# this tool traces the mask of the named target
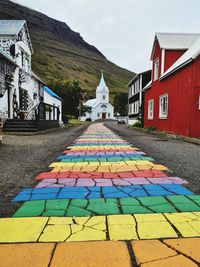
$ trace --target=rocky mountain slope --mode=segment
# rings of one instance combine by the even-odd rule
[[[94,93],[99,80],[100,72],[103,68],[106,80],[113,97],[116,92],[121,92],[127,90],[125,86],[134,75],[134,73],[119,67],[108,60],[105,57],[98,49],[84,41],[80,34],[73,31],[64,23],[51,18],[39,12],[7,0],[0,0],[0,19],[26,19],[28,24],[29,29],[33,45],[34,52],[33,59],[33,70],[43,79],[48,83],[54,79],[58,79],[62,80],[66,79],[73,80],[79,80],[84,89],[85,87],[91,97]]]

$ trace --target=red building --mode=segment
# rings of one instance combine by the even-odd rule
[[[152,81],[144,88],[145,92],[144,117],[144,123],[145,127],[154,126],[159,130],[161,130],[179,135],[200,138],[200,34],[186,34],[156,33],[151,56],[152,64]]]

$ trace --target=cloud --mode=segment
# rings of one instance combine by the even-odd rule
[[[149,59],[155,32],[199,32],[200,26],[200,15],[199,17],[200,4],[200,0],[194,0],[190,1],[186,0],[100,0],[61,0],[57,1],[53,0],[44,1],[40,0],[18,0],[18,2],[44,13],[52,17],[65,22],[75,31],[79,32],[86,41],[95,46],[110,60],[122,67],[138,72],[148,69],[151,65]]]

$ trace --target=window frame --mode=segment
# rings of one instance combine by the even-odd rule
[[[158,58],[154,60],[154,73],[153,74],[154,78],[153,76],[155,82],[156,81],[159,79],[159,64],[160,66],[159,58]]]
[[[149,101],[148,99],[148,112],[147,116],[148,120],[153,120],[154,118],[154,99],[150,99]]]
[[[164,94],[164,95],[159,96],[159,119],[167,119],[168,115],[168,102],[169,104],[168,99],[168,94]],[[166,105],[165,108],[166,109],[164,112],[163,108],[165,104]],[[164,103],[163,99],[166,99]]]

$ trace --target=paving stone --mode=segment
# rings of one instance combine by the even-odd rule
[[[188,266],[190,267],[197,266],[199,265],[192,260],[195,258],[196,261],[196,253],[194,252],[194,258],[190,257],[190,259],[183,254],[178,254],[181,252],[179,248],[179,246],[176,246],[177,250],[170,248],[172,246],[167,246],[168,240],[163,239],[163,244],[160,240],[131,241],[132,246],[138,265],[147,267],[162,266],[168,267],[169,266],[182,266],[186,267]],[[187,239],[173,239],[172,242],[175,241],[175,244],[180,241],[181,244],[187,244]],[[189,251],[194,251],[195,251],[194,247],[190,243],[188,247]],[[171,241],[170,239],[169,244]]]
[[[3,243],[24,242],[36,242],[40,235],[48,220],[48,218],[41,217],[39,218],[33,218],[35,219],[29,218],[1,218],[0,221],[0,242]]]
[[[100,242],[86,242],[66,243],[58,244],[52,260],[51,267],[56,267],[60,266],[71,267],[73,266],[86,267],[90,266],[95,267],[122,267],[120,266],[127,267],[131,267],[131,261],[127,247],[125,242],[110,242],[102,241]]]
[[[25,266],[34,267],[45,267],[49,266],[52,254],[55,247],[55,244],[51,243],[52,244],[44,243],[46,244],[37,243],[34,243],[30,244],[1,244],[0,247],[0,266],[5,267],[27,267]]]
[[[46,188],[24,189],[14,198],[13,202],[20,201],[37,200],[60,199],[69,199],[78,198],[82,199],[83,198],[87,199],[104,197],[105,198],[117,198],[147,196],[159,196],[179,194],[192,195],[193,193],[180,185],[175,184],[169,185],[161,185],[148,184],[146,185],[139,185],[121,186],[85,187],[70,187],[58,188],[60,187],[52,188]]]
[[[182,239],[167,239],[163,240],[163,243],[175,250],[191,258],[197,262],[200,263],[200,255],[199,251],[200,245],[200,238],[186,238]]]
[[[179,196],[179,198],[178,198],[175,196],[168,196],[168,198],[179,211],[200,211],[200,206],[196,204],[191,200],[185,196]]]

